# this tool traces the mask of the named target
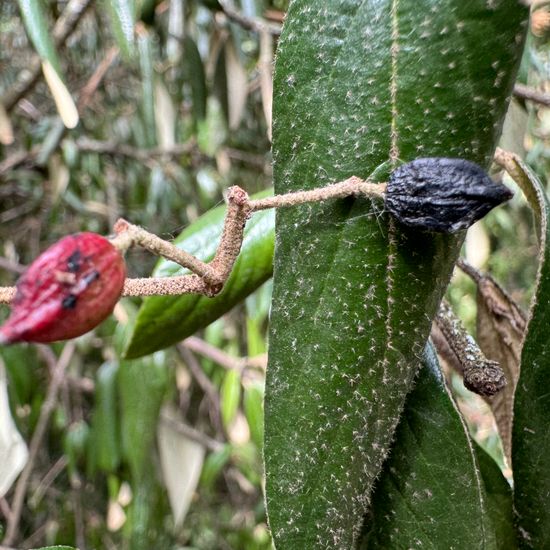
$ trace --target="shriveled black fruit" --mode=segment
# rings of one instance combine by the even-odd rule
[[[436,232],[451,233],[466,229],[495,207],[511,198],[513,194],[507,187],[493,181],[477,164],[461,159],[439,158],[421,158],[402,165],[390,175],[386,192],[385,203],[386,209],[400,222],[405,225]]]

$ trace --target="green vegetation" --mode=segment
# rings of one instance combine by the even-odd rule
[[[0,5],[0,286],[10,286],[40,251],[67,234],[88,230],[108,236],[121,216],[204,260],[211,260],[222,231],[224,191],[234,184],[259,197],[316,188],[356,175],[383,183],[396,166],[419,157],[462,157],[477,163],[517,192],[511,202],[495,210],[465,233],[443,235],[402,228],[376,200],[353,197],[253,214],[247,225],[241,254],[225,289],[215,298],[193,295],[122,298],[109,319],[81,338],[48,346],[27,344],[0,348],[0,439],[1,534],[7,547],[235,550],[371,549],[382,548],[546,548],[550,543],[548,421],[548,289],[547,242],[548,104],[538,92],[548,81],[548,5],[537,6],[526,43],[528,10],[516,1],[442,0],[436,10],[428,0],[311,1],[87,0],[10,0]],[[466,390],[441,346],[425,345],[444,293],[488,357],[499,361],[508,378],[508,389],[488,404]],[[163,277],[188,273],[172,262],[133,248],[126,256],[129,277]],[[517,81],[538,94],[534,101],[519,89],[507,104]],[[492,164],[497,145],[520,156],[499,153]],[[452,272],[459,254],[467,262]],[[533,302],[527,330],[525,313]]]

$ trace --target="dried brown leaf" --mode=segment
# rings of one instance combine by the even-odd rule
[[[491,407],[501,436],[506,457],[511,465],[511,435],[513,415],[513,406],[514,394],[519,374],[522,341],[527,322],[526,315],[518,305],[490,275],[481,273],[462,261],[458,264],[477,284],[477,343],[487,358],[498,362],[505,374],[508,382],[507,386],[501,392],[487,400]]]

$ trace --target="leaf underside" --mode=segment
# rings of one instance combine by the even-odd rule
[[[274,287],[266,393],[265,462],[268,517],[278,550],[310,548],[348,549],[355,546],[372,487],[388,450],[439,300],[446,287],[462,238],[401,230],[382,210],[382,204],[360,199],[347,199],[320,205],[309,205],[277,212]],[[486,166],[492,156],[521,49],[526,11],[514,2],[457,1],[363,1],[330,0],[321,3],[295,0],[289,9],[278,52],[274,88],[273,144],[275,192],[280,193],[324,185],[355,175],[385,180],[391,167],[420,156],[462,157]]]
[[[471,441],[465,424],[450,393],[443,380],[433,349],[429,346],[426,350],[422,368],[413,390],[407,397],[403,414],[396,431],[395,442],[373,494],[372,504],[365,526],[365,537],[360,546],[361,550],[384,548],[407,548],[414,547],[437,550],[441,548],[513,548],[515,536],[513,531],[511,490],[495,462]]]
[[[522,163],[518,160],[515,177],[530,202],[535,214],[539,236],[539,263],[536,289],[531,308],[530,319],[521,354],[521,368],[514,400],[514,417],[512,435],[512,463],[514,474],[514,506],[521,547],[536,549],[550,547],[550,509],[548,505],[550,489],[550,434],[547,427],[550,416],[550,394],[547,389],[550,375],[550,342],[547,329],[550,325],[550,309],[548,305],[550,298],[550,230],[548,223],[550,204],[544,188],[536,176]]]

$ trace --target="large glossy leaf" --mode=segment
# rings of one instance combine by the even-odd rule
[[[372,504],[365,526],[365,538],[360,545],[362,549],[421,547],[425,549],[454,548],[515,548],[515,536],[512,518],[512,498],[511,489],[494,461],[471,441],[468,430],[442,377],[433,350],[427,347],[423,365],[413,391],[408,395],[402,417],[395,434],[395,441],[373,495]]]
[[[548,334],[550,323],[550,262],[548,217],[550,205],[543,187],[534,174],[518,159],[510,159],[509,168],[533,207],[539,233],[539,264],[536,290],[531,308],[531,316],[521,355],[521,368],[515,396],[512,441],[512,463],[514,474],[514,504],[522,545],[527,548],[545,548],[550,546],[550,509],[548,505],[550,490],[550,436],[547,425],[550,419],[550,394],[547,389],[550,375],[550,340]]]
[[[215,299],[197,295],[169,296],[158,296],[146,298],[139,312],[126,354],[127,357],[138,357],[178,342],[214,321],[255,290],[271,276],[274,241],[274,211],[263,211],[256,214],[248,221],[241,251],[233,271],[222,292]],[[212,260],[222,232],[225,207],[218,207],[208,212],[187,228],[173,242],[181,248],[205,261]],[[166,260],[160,260],[152,274],[157,277],[181,275],[189,272],[179,266]],[[253,198],[258,198],[266,195],[262,193]]]
[[[274,288],[266,394],[265,468],[268,514],[274,540],[278,549],[325,548],[349,549],[355,544],[374,480],[379,473],[429,331],[430,322],[447,282],[462,238],[402,231],[382,211],[382,205],[352,198],[328,204],[306,206],[277,213]],[[489,164],[521,50],[526,10],[516,2],[403,0],[399,1],[295,0],[290,6],[278,51],[274,87],[273,149],[275,193],[319,186],[354,175],[387,177],[379,167],[420,156],[458,156]]]

